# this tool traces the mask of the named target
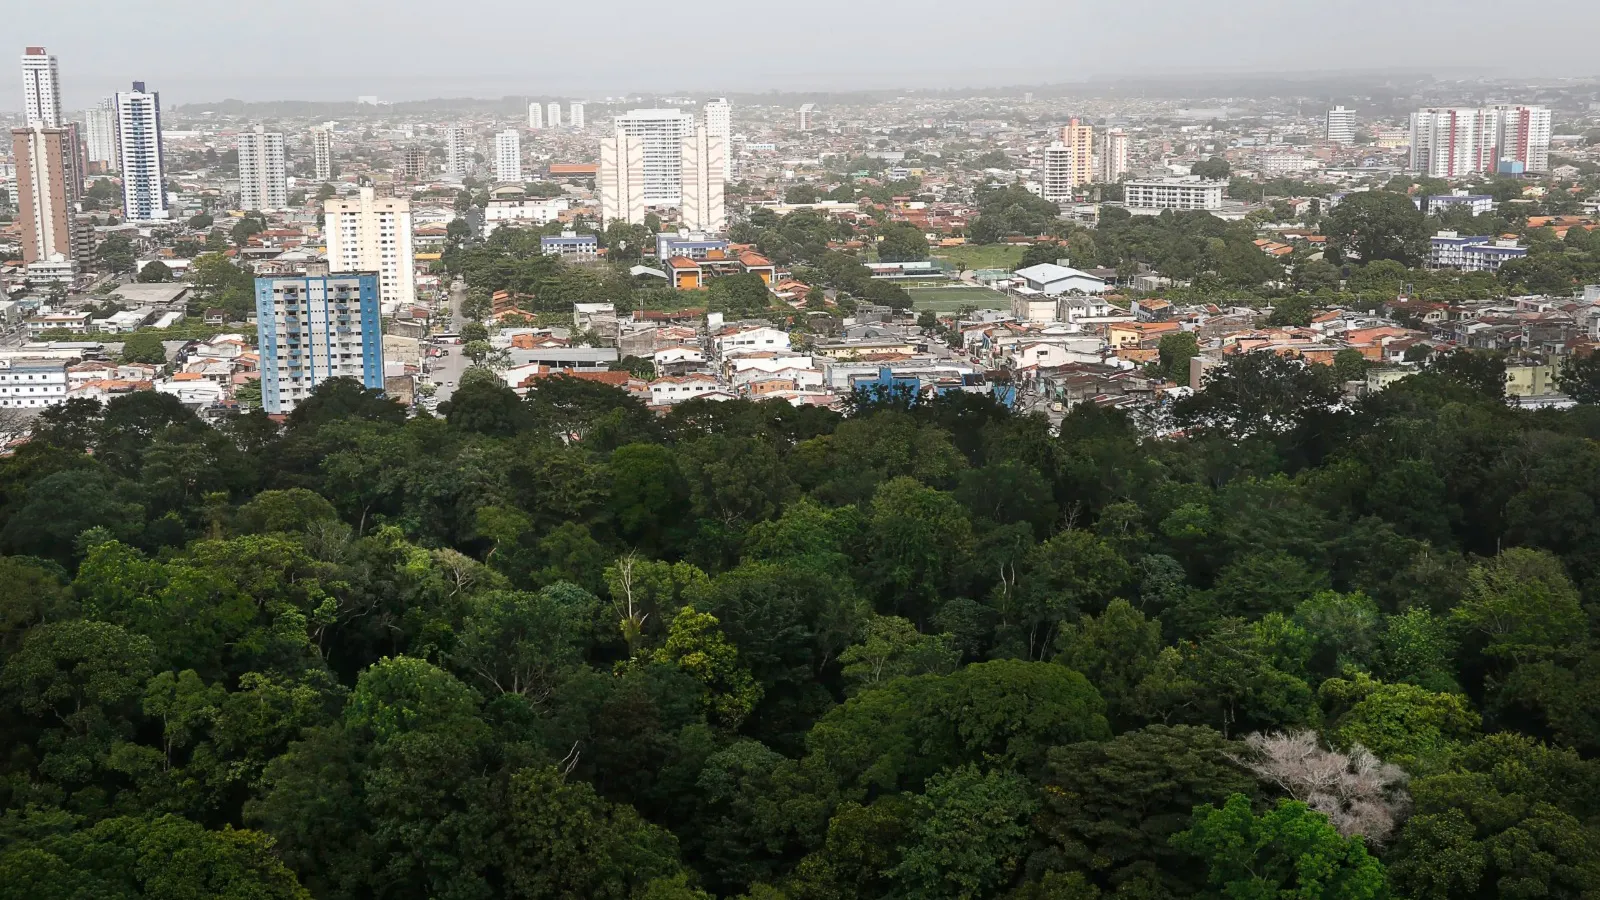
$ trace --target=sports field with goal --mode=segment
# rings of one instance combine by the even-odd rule
[[[964,307],[987,309],[1007,308],[1009,304],[1008,295],[985,288],[964,285],[931,287],[907,287],[908,291],[913,299],[913,307],[918,310],[931,310],[938,314],[953,313]]]

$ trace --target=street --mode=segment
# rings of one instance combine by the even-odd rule
[[[450,355],[429,360],[430,370],[429,378],[437,385],[435,396],[441,402],[449,399],[467,365],[460,345],[443,347]],[[451,308],[451,330],[458,334],[466,322],[461,310],[467,295],[465,282],[459,280],[452,283],[450,300]]]

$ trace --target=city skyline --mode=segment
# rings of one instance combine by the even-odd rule
[[[1044,4],[1031,0],[1001,0],[984,8],[986,18],[1026,25],[1028,34],[1074,34],[1078,21],[1094,21],[1096,39],[1075,48],[1066,61],[1012,54],[968,67],[949,67],[947,53],[963,48],[967,35],[932,8],[910,18],[902,10],[822,0],[802,19],[772,3],[760,3],[737,20],[723,55],[681,61],[664,88],[683,91],[967,88],[1145,77],[1167,73],[1355,72],[1374,69],[1460,70],[1464,65],[1455,47],[1479,33],[1483,16],[1501,11],[1486,0],[1462,0],[1441,17],[1436,7],[1383,4],[1362,0],[1308,30],[1263,16],[1229,16],[1217,9],[1175,10],[1157,0]],[[85,110],[135,75],[160,84],[172,104],[241,100],[348,100],[363,94],[405,99],[518,95],[533,90],[570,97],[651,89],[662,77],[642,62],[654,37],[649,8],[639,0],[620,0],[609,19],[621,24],[607,43],[617,62],[601,71],[579,64],[587,51],[581,42],[553,45],[533,59],[517,52],[521,28],[459,30],[460,59],[433,63],[450,44],[453,22],[471,22],[475,13],[509,25],[535,21],[536,11],[501,0],[473,0],[441,27],[415,28],[425,8],[400,2],[392,15],[376,20],[361,10],[283,0],[269,21],[246,10],[218,10],[189,2],[162,4],[159,15],[139,16],[100,0],[67,0],[51,5],[26,4],[7,18],[17,36],[72,64],[61,83],[64,109]],[[1475,70],[1508,75],[1594,75],[1600,68],[1578,38],[1600,26],[1600,9],[1574,0],[1554,0],[1543,10],[1573,36],[1570,54],[1547,42],[1504,48]],[[329,56],[290,36],[293,23],[313,19],[328,30],[359,29],[366,39]],[[22,82],[11,78],[0,84],[0,108],[21,108]],[[164,44],[217,49],[226,43],[227,53],[149,54],[147,48]],[[772,54],[769,41],[775,33],[792,45],[821,48],[806,55]],[[76,24],[115,12],[122,28],[102,34]],[[1140,46],[1160,46],[1159,58],[1129,51]],[[900,39],[887,46],[879,38],[888,28]],[[1369,14],[1382,16],[1384,28],[1373,30]],[[832,27],[841,15],[849,18],[850,29]]]

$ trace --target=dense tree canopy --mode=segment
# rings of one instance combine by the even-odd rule
[[[443,417],[415,416],[352,381],[329,380],[282,425],[252,412],[211,427],[165,394],[73,401],[42,413],[33,439],[0,461],[0,896],[61,897],[839,898],[1412,898],[1589,897],[1600,891],[1600,643],[1595,638],[1600,470],[1591,405],[1533,412],[1506,406],[1499,359],[1462,352],[1357,403],[1343,400],[1328,368],[1261,353],[1229,357],[1152,437],[1119,411],[1076,406],[1058,429],[969,394],[903,408],[865,402],[850,416],[780,403],[687,401],[659,418],[623,392],[588,380],[545,378],[524,398],[489,383],[463,385]],[[1375,838],[1354,826],[1380,800],[1394,827]],[[1157,367],[1185,371],[1191,347],[1172,342]]]

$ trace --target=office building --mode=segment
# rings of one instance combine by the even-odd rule
[[[394,306],[415,301],[414,261],[410,204],[408,200],[389,197],[379,198],[372,187],[361,187],[358,198],[325,200],[325,231],[329,267],[332,272],[378,272],[380,298],[385,305]]]
[[[577,130],[582,130],[585,126],[586,122],[585,113],[585,105],[581,102],[572,102],[569,107],[569,124],[572,129]]]
[[[445,174],[463,179],[468,173],[470,154],[466,129],[462,126],[454,125],[446,127],[446,153]]]
[[[1075,183],[1073,179],[1077,168],[1076,154],[1075,149],[1059,141],[1052,144],[1044,150],[1040,178],[1040,194],[1043,199],[1058,204],[1072,201]]]
[[[725,199],[726,144],[721,136],[714,133],[707,124],[702,123],[682,139],[682,199],[680,209],[683,226],[694,231],[719,232],[727,227]]]
[[[544,126],[544,105],[536,101],[528,104],[528,127],[532,130],[541,130]]]
[[[74,258],[76,231],[69,182],[73,172],[67,162],[68,129],[36,126],[12,129],[12,148],[16,166],[17,202],[22,233],[22,257],[25,264],[48,261],[54,256]]]
[[[1100,159],[1100,181],[1107,183],[1114,183],[1120,180],[1129,168],[1130,141],[1128,133],[1119,127],[1107,130],[1102,140]]]
[[[333,177],[333,156],[331,138],[331,129],[323,127],[312,129],[311,136],[312,140],[314,164],[314,177],[320,183],[329,183]]]
[[[1497,119],[1498,135],[1497,168],[1508,168],[1503,164],[1507,162],[1521,163],[1525,172],[1549,172],[1549,149],[1552,131],[1552,112],[1548,107],[1507,105],[1493,107]]]
[[[815,110],[815,104],[808,103],[803,105],[799,108],[798,115],[798,127],[800,131],[808,131],[812,128]]]
[[[45,47],[26,47],[22,59],[24,102],[24,124],[28,126],[42,126],[48,128],[62,128],[61,98],[58,68],[56,58],[46,53]]]
[[[1326,112],[1325,125],[1327,140],[1336,144],[1346,145],[1355,144],[1355,112],[1341,105]]]
[[[240,191],[240,208],[244,210],[281,210],[287,208],[288,202],[285,143],[283,133],[266,132],[260,125],[240,133],[238,140]]]
[[[323,382],[336,377],[353,378],[369,389],[384,388],[380,302],[380,276],[372,271],[338,274],[256,278],[255,287],[263,411],[272,414],[288,414]]]
[[[117,169],[116,136],[114,104],[110,100],[103,101],[98,108],[85,111],[84,136],[87,159],[92,164],[97,164],[106,170]]]
[[[494,165],[495,180],[499,182],[523,182],[519,132],[513,128],[496,133]]]
[[[556,101],[550,101],[546,107],[547,113],[547,127],[554,129],[560,128],[562,123],[562,113],[561,104]]]
[[[160,93],[148,91],[144,82],[133,82],[131,91],[115,93],[115,121],[123,187],[123,209],[125,219],[137,222],[159,221],[168,218],[169,210],[164,179],[164,152],[161,135]]]
[[[1079,119],[1073,118],[1062,129],[1061,142],[1071,151],[1070,168],[1071,187],[1087,184],[1094,180],[1093,154],[1094,150],[1094,131],[1092,126],[1081,123]]]
[[[640,139],[643,149],[643,167],[644,201],[651,206],[680,206],[682,190],[682,150],[684,138],[693,132],[696,122],[691,114],[673,108],[632,110],[614,120],[614,129]]]
[[[1144,180],[1131,180],[1124,183],[1124,203],[1129,209],[1158,210],[1162,209],[1185,210],[1219,210],[1223,204],[1223,192],[1227,184],[1221,181],[1209,181],[1191,177]]]
[[[723,145],[725,165],[722,176],[725,182],[733,180],[732,163],[733,149],[731,129],[731,104],[723,97],[707,103],[704,108],[704,121],[713,138],[719,139]]]
[[[645,184],[645,148],[643,138],[618,127],[600,143],[600,160],[596,177],[597,190],[600,196],[602,224],[621,221],[631,224],[643,224],[646,215]]]

